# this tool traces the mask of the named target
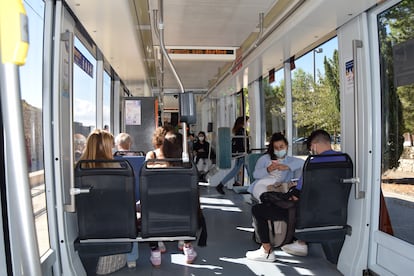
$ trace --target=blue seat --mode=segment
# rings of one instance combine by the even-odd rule
[[[347,223],[347,217],[348,201],[351,187],[351,183],[344,183],[343,179],[348,179],[353,177],[353,164],[351,158],[346,154],[340,154],[336,155],[325,155],[309,156],[305,162],[303,169],[303,182],[300,199],[297,206],[296,226],[295,237],[301,240],[312,243],[321,243],[323,249],[328,260],[336,264],[345,239],[345,235],[350,232],[350,227]]]
[[[257,161],[263,154],[264,153],[251,153],[246,156],[245,164],[246,164],[247,171],[249,175],[250,183],[253,183],[255,180],[253,173],[254,172]]]
[[[132,166],[135,177],[135,200],[138,201],[140,200],[140,194],[139,190],[140,184],[140,179],[139,175],[141,168],[143,165],[145,161],[145,156],[141,156],[121,155],[115,155],[115,159],[119,160],[123,159],[128,161],[131,166]]]

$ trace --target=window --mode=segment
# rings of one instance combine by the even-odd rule
[[[283,78],[284,74],[284,70],[282,69],[274,72],[274,81],[271,83],[269,83],[269,77],[264,78],[263,82],[264,100],[265,109],[266,125],[266,142],[269,141],[272,134],[278,132],[285,132],[286,121],[285,110],[286,112],[285,103],[285,99],[284,82]]]
[[[103,123],[104,127],[105,125],[109,126],[110,131],[111,129],[111,120],[110,122],[111,114],[111,78],[109,74],[105,71],[104,72],[103,94]]]
[[[75,42],[73,74],[73,89],[74,99],[73,108],[74,130],[74,134],[81,134],[87,137],[92,130],[96,128],[96,60],[92,55],[80,41],[79,39],[75,38]]]
[[[379,229],[384,232],[410,243],[414,245],[414,236],[412,232],[412,224],[414,213],[412,206],[414,199],[414,191],[413,187],[414,179],[414,149],[411,138],[414,131],[414,76],[412,67],[414,56],[414,31],[413,26],[414,11],[412,1],[403,1],[378,16],[378,26],[381,81],[382,135],[382,154],[381,203]]]
[[[339,86],[338,63],[337,38],[333,38],[299,58],[295,61],[296,68],[292,71],[292,89],[293,121],[293,155],[307,155],[308,151],[305,145],[306,138],[314,129],[323,129],[329,132],[332,138],[332,145],[335,150],[340,150],[340,109]]]
[[[43,97],[42,92],[42,76],[43,31],[44,1],[26,0],[25,7],[28,18],[29,36],[31,38],[28,54],[25,65],[19,68],[24,128],[27,156],[27,162],[29,174],[29,180],[31,191],[34,216],[40,255],[41,257],[50,247],[48,227],[47,208],[45,192],[43,140],[43,125],[42,118],[43,114],[42,101]]]

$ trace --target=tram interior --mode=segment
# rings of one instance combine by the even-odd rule
[[[370,1],[240,0],[222,1],[164,0],[132,0],[124,1],[80,0],[48,1],[26,0],[31,37],[43,37],[42,9],[46,3],[58,2],[71,12],[62,13],[62,21],[74,29],[75,60],[73,67],[74,76],[73,111],[62,110],[72,117],[71,130],[62,125],[54,134],[49,132],[53,123],[41,119],[47,109],[42,110],[42,86],[33,73],[42,65],[40,50],[43,46],[41,39],[34,40],[31,47],[37,52],[29,52],[28,65],[21,68],[20,76],[31,81],[22,82],[22,104],[30,190],[35,221],[39,254],[43,258],[52,246],[58,244],[60,252],[56,256],[63,260],[58,269],[70,267],[81,275],[86,272],[76,266],[81,265],[72,242],[76,238],[76,215],[64,205],[70,196],[67,179],[71,179],[68,155],[71,150],[69,133],[81,133],[80,140],[85,139],[90,131],[107,125],[113,134],[130,130],[124,120],[127,100],[138,102],[144,112],[139,125],[151,121],[148,129],[153,130],[156,125],[171,124],[176,128],[180,127],[179,93],[192,92],[196,105],[196,123],[188,124],[188,133],[206,132],[208,140],[216,152],[220,150],[219,127],[231,128],[236,116],[250,116],[250,137],[253,149],[260,153],[264,151],[267,139],[274,132],[285,132],[287,121],[294,126],[287,132],[293,155],[305,160],[308,154],[306,138],[312,129],[321,126],[324,122],[301,124],[302,117],[285,118],[289,112],[286,101],[295,99],[293,111],[306,108],[309,102],[297,100],[299,93],[289,97],[283,95],[287,71],[291,70],[295,80],[302,78],[308,92],[322,91],[329,86],[326,69],[335,62],[344,62],[346,54],[337,51],[342,46],[338,35],[347,36],[349,22],[359,21],[361,14],[388,1]],[[414,176],[413,131],[408,114],[412,111],[412,83],[402,83],[398,89],[405,123],[398,133],[403,140],[393,137],[394,132],[377,134],[390,142],[384,147],[387,151],[373,161],[362,158],[364,165],[373,163],[381,173],[368,171],[374,175],[360,177],[371,181],[364,188],[377,197],[368,201],[373,207],[359,203],[351,192],[349,209],[354,237],[347,233],[347,243],[338,265],[328,261],[320,243],[310,243],[308,257],[291,256],[278,248],[275,253],[277,260],[274,264],[246,260],[245,253],[260,246],[251,238],[253,231],[251,209],[253,203],[250,194],[245,193],[250,181],[251,168],[243,169],[235,181],[229,181],[224,195],[218,194],[215,187],[229,170],[213,163],[204,179],[198,183],[201,205],[207,224],[208,233],[207,246],[194,246],[198,254],[197,262],[186,264],[183,255],[177,248],[177,241],[166,241],[167,251],[162,257],[162,265],[155,269],[149,261],[150,247],[139,239],[139,256],[135,268],[124,267],[110,275],[343,275],[355,271],[350,265],[358,264],[358,272],[374,259],[370,254],[374,246],[361,243],[374,237],[363,228],[370,226],[369,209],[375,207],[381,211],[373,220],[381,233],[403,243],[403,255],[408,258],[414,240],[411,217],[414,193],[412,187]],[[349,125],[354,115],[348,107],[351,101],[350,97],[341,97],[341,111],[327,110],[324,118],[335,118],[337,124],[332,129],[332,149],[356,152],[350,138],[356,128],[362,132],[367,126]],[[148,152],[151,146],[151,131],[138,129],[142,133],[134,142],[134,150]],[[59,151],[62,161],[43,148],[53,135],[61,135],[63,143]],[[53,202],[64,215],[52,219],[48,218],[47,201],[52,190],[61,201]],[[62,166],[55,179],[44,172],[51,168],[52,158]],[[393,18],[384,13],[378,16],[378,22],[383,16],[383,30],[392,30]],[[55,240],[58,235],[67,239],[71,243],[66,249]],[[50,238],[48,224],[54,223],[63,229],[58,229]],[[267,99],[259,99],[252,94],[264,88]],[[46,181],[62,184],[48,190]],[[380,145],[380,139],[369,137],[364,133],[364,141],[371,139]],[[272,114],[267,120],[260,120],[261,113]],[[96,76],[91,68],[100,68],[102,75]],[[377,179],[381,190],[370,187]],[[384,43],[396,38],[391,32]],[[101,99],[93,93],[99,86]],[[76,152],[76,138],[73,138],[73,152]],[[115,82],[119,97],[114,99]],[[148,109],[147,101],[157,103]],[[299,90],[295,81],[292,90]],[[378,164],[381,157],[386,165]],[[354,260],[356,255],[365,261]],[[379,254],[383,263],[387,258]],[[30,94],[40,96],[36,100]],[[187,138],[187,130],[181,130]],[[377,148],[369,148],[369,154]],[[362,253],[356,252],[355,244]],[[397,159],[393,152],[399,152]],[[408,269],[402,265],[402,272]]]

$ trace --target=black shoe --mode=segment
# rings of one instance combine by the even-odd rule
[[[223,195],[225,194],[224,190],[223,189],[224,185],[221,183],[219,183],[216,187],[217,192],[218,192]]]

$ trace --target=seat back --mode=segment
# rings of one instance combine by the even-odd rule
[[[135,201],[139,201],[140,199],[139,187],[140,185],[140,176],[139,178],[141,168],[143,165],[145,161],[145,156],[141,156],[121,155],[115,155],[115,159],[120,160],[127,160],[132,167],[134,172],[135,178]]]
[[[353,164],[348,154],[336,154],[334,155],[325,155],[309,156],[305,162],[303,169],[303,183],[299,202],[297,212],[296,229],[330,226],[345,226],[347,222],[347,216],[348,200],[351,187],[351,183],[343,183],[343,179],[353,178]]]
[[[250,183],[252,183],[256,180],[255,179],[253,176],[253,172],[254,172],[257,161],[263,154],[264,153],[251,153],[246,156],[246,158],[245,162],[247,169],[247,170],[249,177]]]
[[[199,206],[198,179],[197,167],[191,162],[179,165],[175,162],[175,166],[169,167],[150,167],[149,165],[153,164],[154,160],[148,160],[141,169],[140,180],[141,210],[141,234],[142,238],[186,236],[195,237],[197,228],[197,213]],[[167,160],[159,160],[160,164]]]
[[[147,154],[143,151],[139,151],[130,150],[126,151],[116,151],[114,154],[115,159],[118,156],[144,156]]]
[[[75,170],[75,187],[83,191],[76,198],[76,209],[78,221],[79,235],[79,239],[100,239],[123,238],[136,238],[137,234],[136,227],[136,217],[134,191],[135,187],[134,183],[134,174],[132,168],[126,160],[97,161],[89,160],[82,160],[77,163]],[[87,168],[92,164],[93,168]]]

